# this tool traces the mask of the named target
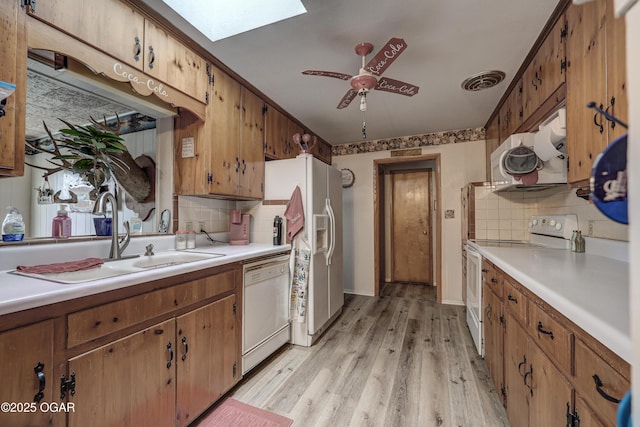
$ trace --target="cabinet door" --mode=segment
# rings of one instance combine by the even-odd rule
[[[625,22],[624,17],[615,18],[614,13],[613,0],[607,0],[607,95],[607,103],[610,113],[622,121],[628,124],[628,104],[626,84],[626,47]],[[608,141],[611,142],[620,136],[627,133],[627,129],[619,125],[612,122],[607,122],[609,134]]]
[[[58,400],[53,394],[53,386],[56,382],[53,376],[53,321],[46,321],[29,326],[13,330],[0,334],[0,374],[3,378],[2,395],[2,402],[30,405],[34,403],[50,403]],[[0,425],[17,427],[24,426],[37,426],[52,425],[54,413],[40,410],[39,405],[34,411],[24,412],[13,409],[17,412],[0,412]],[[43,375],[41,382],[35,369]],[[37,395],[43,386],[42,396]]]
[[[533,58],[527,67],[523,75],[523,90],[522,95],[523,113],[523,117],[525,120],[535,112],[540,104],[540,96],[542,81],[542,59],[539,51]]]
[[[203,103],[207,103],[207,94],[209,87],[209,80],[207,74],[207,65],[205,60],[173,37],[153,22],[147,19],[144,28],[144,72],[198,100]]]
[[[485,360],[490,374],[498,394],[502,398],[501,390],[504,385],[504,350],[503,307],[501,302],[485,283],[483,289],[484,334]]]
[[[568,26],[567,53],[567,128],[568,182],[577,185],[587,185],[593,162],[597,156],[607,144],[606,123],[600,114],[585,106],[591,101],[602,104],[605,109],[607,82],[605,34],[606,12],[606,1],[598,0],[579,5],[571,4],[567,10],[566,15]]]
[[[497,149],[501,141],[500,136],[500,114],[494,116],[493,120],[487,125],[485,138],[486,140],[485,160],[486,166],[486,181],[491,181],[491,153]]]
[[[591,409],[577,393],[575,395],[575,413],[579,420],[579,427],[604,427],[604,425],[597,417]]]
[[[529,426],[529,402],[531,398],[529,388],[525,387],[524,378],[527,371],[531,368],[532,362],[527,352],[528,339],[525,331],[509,313],[505,313],[506,331],[504,338],[504,378],[507,396],[506,406],[508,419],[512,427]]]
[[[317,144],[312,151],[313,155],[322,161],[328,164],[331,164],[331,145],[320,139],[319,138]]]
[[[564,16],[561,16],[545,39],[539,51],[536,55],[540,67],[539,82],[539,102],[538,106],[542,105],[565,81],[565,73],[562,64],[565,59],[565,44],[562,36],[565,26],[565,21]]]
[[[266,156],[275,159],[283,159],[288,157],[291,151],[291,144],[287,145],[289,140],[287,136],[288,131],[287,126],[288,120],[286,116],[272,106],[267,106],[267,110],[265,120],[265,142],[264,147]]]
[[[284,148],[283,158],[295,158],[299,154],[301,149],[298,145],[293,142],[293,135],[298,133],[302,136],[305,132],[304,128],[300,126],[296,123],[290,119],[287,119],[287,128],[286,137],[283,142]],[[316,146],[314,149],[318,147]]]
[[[232,195],[236,194],[238,182],[238,174],[240,167],[240,160],[238,150],[240,140],[241,98],[241,85],[227,74],[218,69],[214,68],[214,78],[213,95],[211,105],[212,113],[209,117],[213,125],[209,135],[207,143],[210,149],[208,162],[212,179],[208,187],[208,193],[215,194]]]
[[[75,411],[68,414],[68,427],[102,426],[119,427],[160,426],[173,426],[175,414],[175,390],[177,345],[175,341],[175,320],[171,319],[69,360],[68,365],[68,374],[75,373],[75,394],[68,396],[69,401],[74,403]]]
[[[21,176],[24,172],[24,147],[26,104],[26,67],[27,55],[25,15],[20,6],[20,2],[13,0],[0,0],[0,57],[0,80],[17,85],[14,93],[6,99],[6,104],[4,108],[6,115],[0,118],[0,175]]]
[[[264,190],[264,153],[263,149],[264,133],[264,120],[263,109],[264,103],[262,99],[243,87],[241,104],[242,106],[242,121],[240,151],[240,163],[241,165],[239,173],[240,184],[238,194],[244,197],[259,199],[263,198]]]
[[[177,423],[181,426],[189,424],[223,394],[232,387],[238,378],[237,365],[238,356],[237,349],[236,319],[234,314],[235,294],[181,316],[177,320],[178,343],[177,364]]]
[[[144,17],[133,9],[130,5],[118,0],[84,0],[80,3],[76,0],[51,0],[44,2],[37,2],[35,11],[32,15],[70,34],[88,44],[138,69],[143,71]]]
[[[530,400],[529,409],[529,426],[553,426],[566,424],[567,405],[570,405],[573,391],[570,384],[540,349],[530,339],[527,355],[532,361],[528,368],[531,372],[526,380]]]

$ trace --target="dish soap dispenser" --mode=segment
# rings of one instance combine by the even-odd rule
[[[2,237],[3,241],[7,242],[16,241],[22,241],[24,237],[25,231],[25,225],[21,214],[17,208],[13,207],[8,207],[7,210],[8,212],[2,224]]]
[[[53,218],[52,223],[52,237],[57,238],[69,238],[72,233],[72,221],[68,214],[66,210],[66,205],[62,204],[57,212],[57,216]]]
[[[138,235],[142,234],[142,221],[139,217],[139,215],[137,212],[133,212],[133,217],[129,220],[131,229],[131,234],[135,234]]]

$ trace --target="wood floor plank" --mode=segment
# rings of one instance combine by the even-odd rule
[[[393,296],[373,297],[346,295],[343,313],[311,349],[288,345],[246,377],[229,395],[251,405],[272,411],[293,419],[295,427],[383,426],[387,427],[464,426],[509,426],[508,421],[489,376],[484,360],[476,354],[466,323],[464,307],[437,304],[430,299],[430,293],[435,288],[422,285],[409,285],[410,289],[394,289]]]

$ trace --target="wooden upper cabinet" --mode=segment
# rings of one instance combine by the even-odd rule
[[[198,100],[203,103],[208,103],[209,78],[207,72],[207,64],[205,60],[172,36],[152,21],[146,19],[144,30],[144,72]]]
[[[276,159],[282,159],[287,157],[290,151],[290,147],[287,144],[288,140],[288,119],[284,114],[275,108],[267,104],[265,115],[265,135],[264,152],[266,157]]]
[[[523,117],[523,80],[521,79],[509,94],[507,99],[500,109],[500,117],[499,121],[500,125],[500,142],[510,135],[514,133],[522,123]]]
[[[534,113],[565,81],[565,39],[564,35],[566,32],[564,14],[556,22],[550,33],[546,37],[525,72],[523,79],[523,119],[525,120],[534,114]]]
[[[618,125],[614,126],[601,115],[592,109],[586,107],[587,103],[592,102],[614,114],[625,122],[627,118],[627,102],[625,73],[624,18],[613,18],[613,0],[597,0],[580,5],[571,4],[566,13],[568,28],[567,53],[567,142],[568,166],[568,182],[576,186],[588,185],[592,165],[598,155],[613,139],[626,131]]]
[[[331,164],[331,160],[332,156],[331,151],[332,146],[322,139],[318,139],[318,143],[317,144],[312,151],[313,155],[327,164]]]
[[[162,83],[173,87],[203,103],[207,103],[207,95],[209,84],[206,61],[156,24],[139,13],[131,6],[119,0],[85,0],[81,2],[74,0],[52,0],[45,2],[38,2],[32,15],[121,61],[157,79]]]
[[[27,405],[44,403],[59,402],[57,390],[54,396],[54,385],[59,384],[54,377],[53,364],[53,320],[39,323],[13,330],[0,334],[0,373],[3,379],[3,387],[2,398],[4,402],[14,402],[19,405]],[[0,412],[0,425],[19,427],[26,426],[64,425],[54,412],[41,411],[38,406],[35,411]],[[42,389],[42,395],[39,394]],[[59,423],[55,422],[57,418]]]
[[[0,80],[17,85],[15,92],[6,99],[6,105],[4,106],[5,116],[0,118],[0,176],[21,176],[24,172],[24,156],[25,148],[24,144],[25,132],[26,100],[26,70],[27,56],[25,14],[21,9],[19,1],[11,0],[0,0],[0,57]]]
[[[486,181],[491,181],[491,155],[493,151],[498,148],[501,140],[500,137],[500,116],[496,114],[488,125],[487,125],[485,137],[486,145],[485,153],[486,167],[486,173],[485,177]]]
[[[210,105],[212,113],[207,119],[210,125],[204,137],[209,147],[207,169],[206,175],[211,177],[206,194],[232,195],[236,193],[238,183],[237,172],[240,166],[240,160],[238,154],[238,146],[240,139],[241,102],[241,85],[226,73],[214,68],[214,82],[212,101]]]
[[[264,137],[264,103],[262,99],[247,89],[243,87],[241,93],[241,106],[242,122],[240,143],[238,148],[240,165],[239,174],[239,185],[238,192],[241,196],[261,199],[264,194],[264,153],[263,149]]]

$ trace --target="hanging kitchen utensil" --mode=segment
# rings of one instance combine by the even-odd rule
[[[623,224],[628,224],[627,172],[626,174],[627,154],[627,136],[626,134],[613,141],[596,159],[592,169],[590,181],[590,195],[591,199],[599,210],[610,219]]]

